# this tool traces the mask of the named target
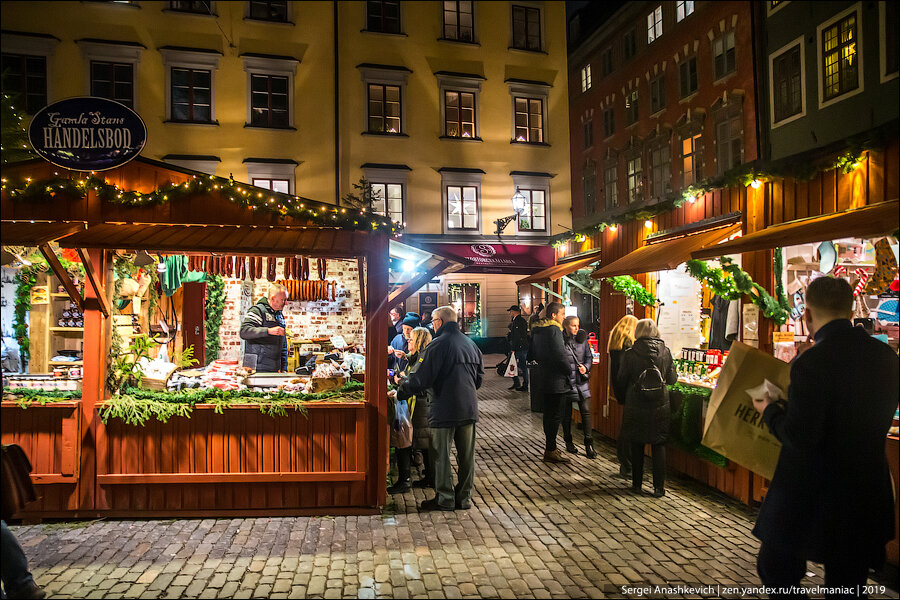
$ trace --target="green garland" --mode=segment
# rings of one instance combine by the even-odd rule
[[[219,331],[221,327],[225,301],[225,283],[223,277],[218,276],[207,277],[207,281],[204,324],[205,329],[206,365],[218,358],[220,349]]]
[[[619,276],[601,279],[593,279],[588,273],[576,272],[568,276],[571,279],[583,287],[588,289],[598,296],[601,294],[601,285],[604,280],[615,290],[634,300],[635,302],[644,306],[655,306],[657,302],[656,297],[631,276]]]
[[[30,340],[26,318],[32,307],[31,300],[31,292],[38,282],[38,274],[47,270],[47,264],[34,263],[30,266],[22,268],[18,274],[18,282],[16,290],[14,305],[14,321],[13,326],[14,334],[19,346],[22,367],[30,360]]]
[[[34,404],[44,405],[59,402],[67,402],[81,400],[82,394],[80,390],[75,391],[63,390],[46,390],[27,388],[15,388],[3,387],[3,400],[12,399],[17,402],[18,406],[23,409],[27,409]]]
[[[783,255],[783,248],[778,247],[774,249],[773,260],[773,268],[775,279],[776,291],[775,295],[778,301],[779,305],[787,311],[790,311],[791,307],[785,293],[784,282]]]
[[[723,256],[718,259],[723,268],[709,267],[704,261],[696,260],[691,260],[686,263],[687,272],[696,279],[706,283],[709,288],[713,293],[729,300],[739,299],[744,294],[749,295],[752,302],[759,306],[764,315],[778,325],[786,324],[790,313],[774,298],[770,295],[758,284],[752,281],[750,276],[736,265],[727,257]]]
[[[2,178],[2,189],[6,190],[13,200],[28,202],[46,202],[58,194],[64,197],[79,199],[87,197],[88,192],[93,190],[102,201],[130,207],[154,206],[171,202],[177,202],[199,193],[218,193],[232,202],[251,210],[260,210],[309,221],[322,226],[353,230],[397,232],[396,226],[387,218],[363,211],[359,212],[316,202],[299,197],[270,191],[264,192],[252,186],[235,182],[232,176],[227,179],[214,176],[194,176],[186,182],[179,184],[168,182],[151,192],[145,193],[123,189],[94,175],[76,179],[58,177],[42,180],[27,179],[15,182]]]
[[[197,404],[213,404],[215,413],[222,414],[225,408],[242,405],[258,404],[261,412],[272,417],[286,415],[289,408],[304,415],[308,413],[306,405],[317,402],[361,402],[364,398],[364,384],[351,381],[341,389],[309,394],[283,392],[263,393],[253,390],[229,391],[214,389],[196,389],[177,392],[156,392],[125,386],[122,394],[113,396],[99,405],[99,414],[104,425],[112,418],[122,419],[128,425],[144,426],[152,417],[164,423],[173,416],[189,417]]]

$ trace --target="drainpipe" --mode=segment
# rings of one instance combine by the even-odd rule
[[[338,0],[333,0],[333,49],[334,71],[333,75],[334,79],[334,173],[335,195],[335,204],[339,206],[341,204],[340,191],[340,125],[339,100],[339,37]]]

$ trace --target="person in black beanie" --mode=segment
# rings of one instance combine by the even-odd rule
[[[527,366],[526,366],[529,343],[528,332],[528,324],[521,315],[521,308],[517,305],[513,305],[507,311],[511,316],[511,321],[508,327],[509,331],[507,338],[511,351],[514,355],[516,360],[518,373],[513,379],[513,383],[509,390],[527,391],[529,383]],[[522,382],[520,386],[520,375]]]

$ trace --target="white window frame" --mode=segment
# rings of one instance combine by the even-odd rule
[[[477,33],[476,17],[477,5],[478,3],[472,0],[472,39],[468,41],[456,38],[450,38],[446,37],[446,20],[445,22],[446,12],[444,9],[443,2],[439,3],[441,14],[440,18],[441,30],[438,40],[459,43],[477,45],[479,44]],[[459,12],[457,9],[457,19],[459,16]],[[459,23],[457,23],[457,29],[459,29]]]
[[[401,224],[405,227],[407,222],[408,210],[408,181],[409,167],[364,166],[363,170],[365,179],[371,184],[397,185],[401,185]],[[387,210],[387,202],[385,206]]]
[[[168,48],[159,48],[165,69],[165,84],[166,120],[169,124],[211,126],[218,126],[216,107],[216,74],[222,54],[217,51],[198,51]],[[172,95],[171,86],[171,72],[173,68],[184,68],[210,71],[210,123],[202,123],[173,121],[171,99]]]
[[[663,141],[656,141],[649,145],[647,153],[647,169],[650,173],[648,178],[649,184],[648,195],[651,199],[664,200],[667,194],[666,183],[671,190],[671,146],[668,140]],[[661,161],[658,166],[653,159],[665,151],[665,161]],[[662,167],[668,166],[667,170]]]
[[[647,15],[647,45],[651,44],[663,35],[663,29],[662,6],[657,6],[657,7]]]
[[[287,180],[289,185],[289,189],[288,193],[292,195],[296,194],[296,183],[295,170],[298,165],[293,162],[276,162],[248,160],[243,161],[247,171],[247,181],[252,185],[253,179],[274,179]]]
[[[458,172],[445,170],[441,172],[442,218],[442,233],[450,235],[464,235],[481,234],[482,228],[483,203],[482,184],[484,173],[478,172]],[[453,186],[466,187],[475,187],[477,203],[476,224],[475,229],[449,228],[448,195],[448,188]]]
[[[822,23],[816,28],[817,61],[816,66],[818,85],[818,108],[822,109],[864,92],[865,86],[863,51],[864,47],[861,2],[858,2],[837,14],[829,20]],[[856,13],[856,54],[858,62],[857,71],[858,84],[857,88],[823,102],[824,86],[824,75],[822,32],[854,12]]]
[[[636,87],[625,93],[624,97],[625,129],[634,125],[640,121],[640,112],[639,108],[640,96],[638,88]],[[629,122],[629,117],[631,111],[634,115],[634,120]]]
[[[591,64],[589,63],[581,68],[581,89],[582,93],[583,93],[590,89],[592,85],[591,76]]]
[[[510,3],[509,11],[509,50],[513,51],[534,53],[535,52],[546,52],[547,45],[545,19],[545,11],[544,2],[535,0],[515,0]],[[540,46],[537,50],[532,50],[525,48],[519,48],[514,45],[515,38],[514,33],[514,17],[513,6],[539,10]]]
[[[879,42],[880,64],[879,72],[880,74],[880,82],[884,83],[896,78],[900,75],[900,70],[894,72],[890,74],[886,73],[886,69],[887,35],[886,30],[887,26],[886,19],[886,1],[878,1],[879,11]],[[893,25],[896,27],[896,23]]]
[[[626,203],[630,205],[642,202],[645,196],[643,183],[644,177],[644,168],[643,152],[639,150],[634,152],[627,154],[625,159],[626,173],[626,186],[627,194]],[[632,168],[635,163],[637,161],[637,169],[632,173]]]
[[[612,210],[618,208],[619,204],[618,187],[618,158],[604,161],[602,172],[603,182],[604,185],[603,190],[603,200],[604,210]],[[607,178],[608,171],[612,171],[616,178],[611,181]],[[611,182],[613,185],[611,191],[608,187]]]
[[[656,115],[664,111],[668,105],[667,91],[665,85],[665,73],[661,73],[650,79],[648,84],[649,92],[650,116]],[[662,99],[662,106],[654,110],[653,103],[653,96],[654,86]]]
[[[603,139],[607,139],[615,134],[615,114],[614,107],[610,105],[610,107],[603,109]],[[609,119],[611,126],[611,131],[607,133],[607,114],[611,115]]]
[[[786,44],[769,55],[768,81],[769,93],[770,115],[770,126],[773,130],[778,127],[785,125],[806,116],[807,106],[805,49],[804,36],[801,36]],[[800,112],[775,123],[774,65],[774,61],[782,55],[796,47],[798,45],[800,49],[801,81],[801,108]]]
[[[362,133],[369,135],[375,135],[404,137],[408,135],[407,128],[407,90],[408,78],[412,71],[405,67],[385,68],[372,65],[358,65],[363,85],[364,108],[361,115],[362,123]],[[369,125],[368,89],[370,84],[396,86],[400,87],[400,123],[401,131],[395,134],[387,133],[370,132]]]
[[[744,117],[742,104],[737,101],[732,101],[732,104],[724,105],[718,112],[715,123],[716,165],[716,170],[717,176],[723,176],[725,172],[738,167],[744,163],[745,148],[744,123]],[[740,131],[737,137],[740,141],[740,155],[738,158],[739,162],[726,168],[722,164],[723,153],[727,153],[730,157],[731,143],[736,137],[731,136],[730,129],[725,140],[720,138],[720,128],[726,123],[730,125],[736,119],[740,126]],[[723,150],[723,140],[728,144],[728,148]]]
[[[516,229],[517,235],[526,236],[544,236],[548,235],[550,231],[551,215],[551,208],[550,177],[531,174],[512,174],[513,183],[510,198],[514,194],[516,188],[534,191],[541,191],[544,195],[544,229],[538,230],[520,230],[518,218],[516,221]]]
[[[483,77],[474,75],[452,74],[440,72],[434,73],[438,83],[440,110],[440,139],[468,141],[472,140],[481,141],[481,120],[480,116],[481,106],[481,100],[480,95]],[[446,93],[448,91],[472,93],[474,98],[474,136],[470,138],[459,136],[446,136]]]
[[[597,189],[598,165],[596,161],[588,159],[583,166],[581,174],[582,186],[582,198],[583,212],[584,216],[596,214],[598,207]],[[588,197],[587,193],[588,189],[587,182],[587,174],[592,167],[593,171],[593,186],[591,199],[592,203],[588,203]]]
[[[711,43],[711,51],[713,63],[713,74],[715,82],[723,80],[737,72],[737,61],[736,30],[732,29],[721,33],[721,35],[713,39]],[[732,48],[734,52],[734,67],[731,71],[727,70],[720,74],[716,73],[716,60],[718,55],[716,53],[716,46],[717,42],[721,42],[722,46],[723,68],[727,69],[727,62],[728,44],[729,36],[732,41]]]
[[[251,9],[250,2],[246,0],[245,5],[244,19],[256,23],[276,25],[294,25],[293,16],[294,18],[294,3],[290,1],[286,2],[286,21],[279,21],[255,18],[251,16]]]
[[[246,127],[269,129],[284,129],[252,125],[252,75],[259,75],[288,77],[288,128],[295,128],[294,111],[294,80],[299,60],[288,57],[279,58],[244,55],[241,56],[246,77]]]
[[[510,106],[511,142],[515,144],[527,144],[550,145],[550,137],[548,111],[550,86],[549,84],[535,82],[529,83],[518,81],[506,80],[510,96]],[[516,111],[515,102],[516,98],[538,99],[541,101],[543,142],[522,142],[516,141],[515,134],[516,127],[515,120],[515,115]]]
[[[694,12],[694,0],[680,0],[676,2],[676,22],[680,22],[689,16]]]
[[[786,0],[780,3],[776,7],[772,8],[770,0],[765,0],[766,3],[767,17],[770,17],[778,11],[782,9],[785,5],[789,4],[789,0]]]
[[[55,80],[51,58],[60,40],[54,37],[22,35],[10,32],[3,32],[0,36],[0,53],[44,57],[46,67],[46,92],[47,106],[55,101],[53,86]]]
[[[84,40],[77,40],[76,44],[80,47],[83,55],[85,67],[85,85],[86,95],[91,95],[92,85],[92,74],[91,63],[95,61],[126,64],[132,64],[132,76],[133,110],[138,113],[139,87],[139,75],[138,70],[144,48],[138,45],[119,43],[113,41],[103,42]]]
[[[698,157],[700,160],[700,166],[702,166],[703,137],[702,130],[690,130],[679,137],[679,152],[682,189],[696,184],[701,180],[702,172],[698,168]],[[684,142],[691,139],[691,149],[692,167],[690,171],[691,175],[691,179],[690,183],[687,182],[685,166]],[[696,140],[699,136],[700,140]]]

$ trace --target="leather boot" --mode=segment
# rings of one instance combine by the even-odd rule
[[[585,453],[588,459],[592,459],[596,458],[597,454],[593,447],[592,441],[585,441]]]
[[[578,454],[578,451],[572,440],[573,439],[566,439],[565,441],[566,451],[573,454]]]

